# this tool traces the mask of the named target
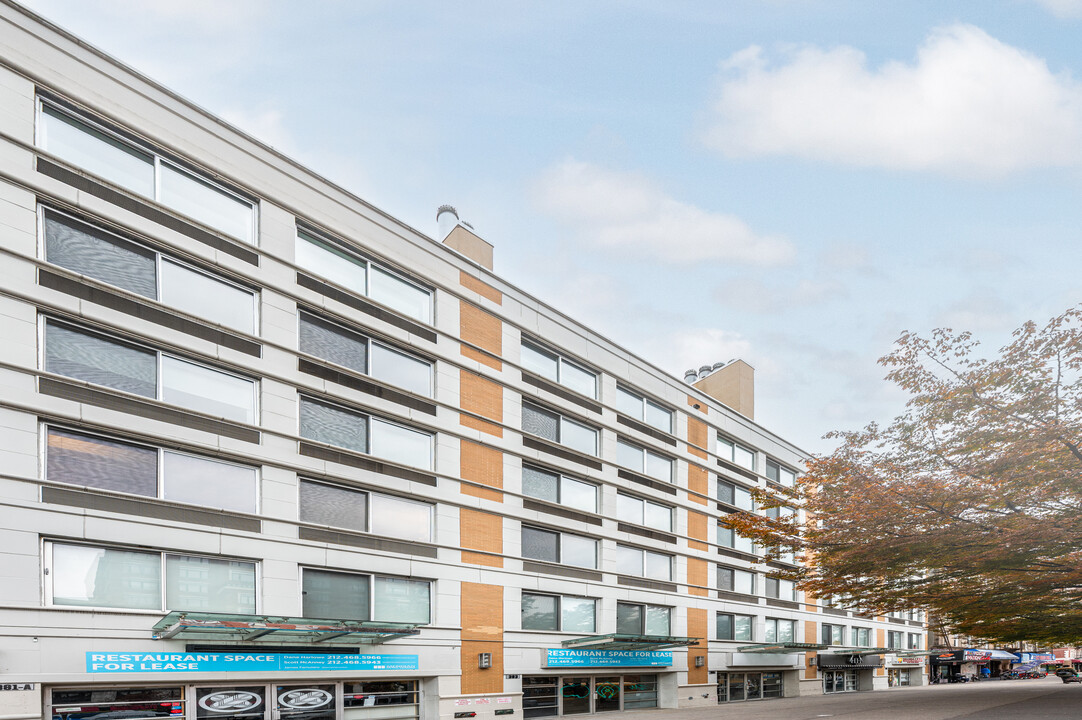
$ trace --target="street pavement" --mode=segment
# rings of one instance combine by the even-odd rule
[[[627,711],[622,713],[604,713],[608,717],[616,716],[628,720],[676,720],[817,720],[823,717],[845,720],[1082,720],[1082,684],[1064,684],[1060,679],[1050,675],[1043,679],[1013,680],[991,680],[974,683],[892,688],[879,691],[721,704],[715,707],[678,710]]]

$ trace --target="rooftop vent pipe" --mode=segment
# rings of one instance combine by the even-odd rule
[[[439,237],[441,241],[447,237],[451,232],[460,222],[456,209],[450,205],[441,205],[437,211],[437,222]]]

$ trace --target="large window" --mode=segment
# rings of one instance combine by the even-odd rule
[[[432,536],[433,508],[431,504],[379,493],[374,493],[301,479],[299,490],[300,520],[305,522],[371,533],[376,535],[430,543]]]
[[[593,484],[533,466],[524,464],[522,472],[522,490],[524,495],[540,499],[574,509],[596,513],[598,488]]]
[[[258,503],[258,473],[256,468],[171,450],[166,450],[61,428],[47,427],[46,432],[46,479],[50,481],[165,499],[172,501],[250,513],[256,512]]]
[[[523,591],[521,609],[521,627],[525,630],[556,631],[583,633],[596,633],[596,601],[592,598],[543,594]]]
[[[300,435],[305,438],[368,454],[397,463],[431,470],[433,465],[432,452],[433,438],[430,433],[415,430],[400,424],[302,396],[300,402]]]
[[[765,628],[765,642],[770,643],[791,643],[796,642],[796,621],[783,619],[767,618]]]
[[[907,649],[913,650],[917,650],[921,649],[921,634],[917,633],[907,633]]]
[[[718,586],[720,590],[745,594],[754,595],[756,591],[755,573],[740,569],[721,566],[718,569]]]
[[[751,491],[744,487],[724,480],[719,479],[717,485],[718,499],[719,501],[743,510],[754,511],[755,504],[751,494]]]
[[[330,571],[305,568],[302,574],[303,600],[303,615],[308,618],[426,624],[431,621],[431,585],[429,581],[408,578]]]
[[[746,615],[718,613],[716,619],[717,640],[724,640],[750,641],[753,639],[752,632],[754,617]]]
[[[55,542],[46,544],[46,587],[49,605],[154,610],[251,614],[256,612],[256,576],[255,563],[229,559]]]
[[[299,316],[299,347],[300,351],[392,384],[417,394],[432,396],[432,363],[380,341],[372,339],[330,321],[302,311]]]
[[[789,580],[767,577],[765,583],[765,593],[767,597],[790,601],[796,601],[796,595],[795,584]]]
[[[596,374],[567,359],[559,354],[523,339],[521,347],[521,364],[524,369],[563,385],[575,391],[596,399],[597,391]]]
[[[41,100],[38,128],[38,145],[47,151],[107,181],[160,203],[218,231],[247,243],[255,243],[256,215],[254,203],[204,177],[194,173],[143,145],[122,136],[98,121],[81,117]]]
[[[756,548],[752,540],[741,535],[733,529],[724,524],[719,523],[717,527],[717,541],[720,546],[736,550],[747,553],[756,553]]]
[[[633,603],[617,602],[617,625],[616,632],[620,634],[666,636],[671,635],[671,623],[672,607]]]
[[[843,645],[845,642],[845,626],[841,625],[823,623],[822,628],[822,643],[828,645]]]
[[[45,370],[99,385],[159,400],[218,417],[251,424],[255,422],[256,381],[161,352],[48,318],[45,323]]]
[[[209,273],[194,268],[106,230],[50,209],[43,209],[44,246],[46,261],[160,302],[200,318],[248,333],[256,331],[256,296],[254,292]]]
[[[425,323],[432,323],[432,291],[409,281],[389,268],[349,251],[342,245],[316,236],[302,230],[298,230],[295,249],[295,260],[297,265],[357,294],[368,297],[407,316]]]
[[[788,487],[793,487],[795,484],[796,473],[792,470],[782,465],[773,459],[767,458],[765,465],[765,473],[768,480],[782,485]]]
[[[673,482],[673,459],[618,438],[617,445],[617,463],[627,468],[665,482]]]
[[[617,494],[617,518],[621,521],[652,528],[668,532],[672,532],[673,511],[671,507],[621,492]]]
[[[858,647],[869,647],[871,644],[871,628],[853,627],[851,629],[851,644]]]
[[[902,649],[905,647],[904,640],[904,633],[901,631],[887,631],[887,641],[888,639],[887,647],[891,649]]]
[[[719,458],[732,462],[741,467],[754,471],[755,469],[755,452],[723,436],[719,435],[717,445]]]
[[[618,386],[614,402],[617,410],[624,414],[644,422],[649,425],[667,433],[672,433],[672,412],[666,408],[628,389]]]
[[[523,526],[521,536],[522,554],[524,558],[593,569],[597,568],[597,540],[592,538],[527,526]]]
[[[635,576],[668,581],[672,581],[672,572],[673,556],[627,546],[618,545],[616,549],[617,572],[624,575]]]
[[[522,429],[526,432],[566,446],[577,451],[591,455],[597,455],[597,439],[598,431],[594,428],[570,419],[550,410],[524,403],[522,407]]]

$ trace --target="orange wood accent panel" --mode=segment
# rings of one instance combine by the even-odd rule
[[[461,587],[461,693],[464,694],[497,693],[503,692],[503,587],[485,584],[462,582]],[[492,654],[492,667],[483,670],[478,668],[478,653],[487,652]]]
[[[702,559],[689,557],[687,560],[687,573],[688,595],[708,596],[709,592],[708,569],[708,562]]]
[[[486,298],[498,305],[502,305],[502,293],[498,290],[492,287],[464,271],[460,271],[460,284],[468,289],[473,291]]]
[[[460,486],[463,494],[503,502],[503,455],[501,451],[462,438],[460,442],[460,478],[494,489],[480,488],[465,484]]]
[[[707,470],[696,465],[688,464],[688,496],[691,501],[704,505],[708,505],[708,499],[709,491],[708,482],[709,474]]]
[[[460,508],[460,546],[464,548],[492,553],[502,553],[503,531],[503,522],[501,516],[468,508]],[[495,567],[503,567],[503,558],[498,556],[462,551],[462,562]]]
[[[708,682],[708,656],[707,652],[708,630],[708,610],[699,608],[688,608],[687,613],[687,637],[700,639],[700,645],[689,647],[687,652],[688,678],[689,684],[704,684]],[[703,658],[703,667],[695,667],[695,660],[698,656]]]

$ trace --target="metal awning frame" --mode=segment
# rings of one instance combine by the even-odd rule
[[[829,645],[818,643],[775,643],[771,644],[763,644],[742,646],[735,649],[734,652],[749,653],[769,653],[776,654],[800,652],[813,651],[817,651],[829,648]]]
[[[869,648],[858,647],[854,648],[845,648],[834,651],[834,654],[843,655],[857,655],[861,656],[872,655],[882,655],[890,653],[895,653],[895,650],[888,648]]]
[[[570,649],[639,650],[660,650],[681,647],[687,647],[699,645],[699,639],[686,637],[651,635],[639,635],[615,633],[611,634],[589,636],[566,640],[561,643],[562,647]]]
[[[303,644],[316,644],[339,640],[369,645],[380,644],[395,639],[420,634],[415,624],[332,619],[301,618],[214,613],[201,613],[174,611],[161,618],[152,628],[152,638],[156,640],[177,639],[229,640],[243,642],[253,642],[264,639],[278,643]]]

